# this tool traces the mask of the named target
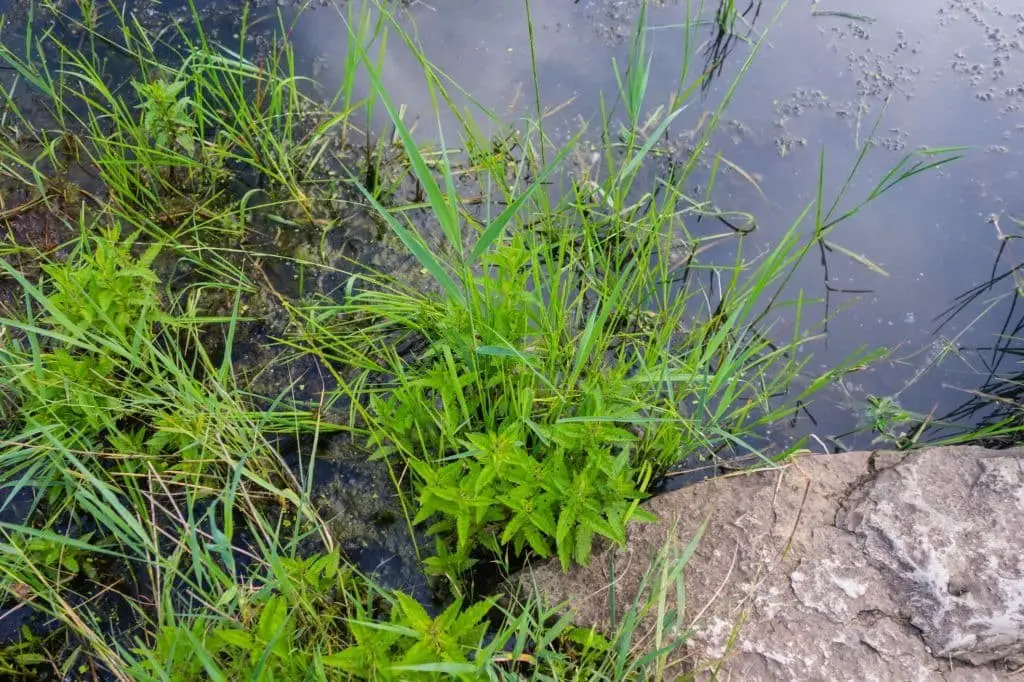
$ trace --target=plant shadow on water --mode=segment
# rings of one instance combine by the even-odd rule
[[[767,451],[761,432],[800,413],[816,392],[878,356],[869,350],[814,373],[806,351],[822,325],[802,319],[805,295],[790,285],[794,270],[808,254],[835,248],[837,227],[895,186],[958,157],[955,149],[925,149],[903,158],[862,199],[849,198],[850,182],[826,196],[823,153],[816,196],[772,248],[745,255],[746,228],[715,235],[693,233],[689,225],[711,217],[735,227],[708,199],[723,159],[710,160],[707,197],[686,193],[734,90],[757,53],[758,39],[727,94],[693,136],[694,150],[648,185],[648,166],[672,125],[719,67],[742,13],[729,2],[715,16],[711,67],[691,76],[686,62],[670,105],[649,113],[645,10],[640,12],[627,63],[614,64],[619,114],[597,121],[598,159],[583,170],[570,166],[586,131],[556,145],[547,134],[538,90],[535,118],[490,137],[454,101],[444,78],[388,9],[339,8],[347,34],[346,69],[366,75],[372,97],[357,97],[350,78],[325,108],[306,94],[282,18],[250,49],[253,18],[244,10],[237,35],[218,43],[193,5],[191,23],[155,32],[115,5],[46,9],[70,34],[29,23],[21,45],[0,44],[0,58],[15,78],[4,82],[0,174],[16,190],[0,202],[4,304],[0,365],[11,381],[0,388],[0,491],[1,671],[9,675],[119,679],[451,679],[631,679],[662,675],[689,632],[680,612],[657,653],[642,652],[640,623],[672,589],[682,591],[682,569],[695,546],[665,548],[619,629],[603,633],[571,627],[571,617],[530,595],[501,602],[482,593],[528,558],[556,558],[565,569],[587,562],[600,542],[624,546],[629,523],[655,520],[639,504],[680,461],[711,461],[733,454],[774,465],[804,445]],[[435,105],[457,119],[462,150],[444,140],[421,145],[380,75],[388,35],[416,54]],[[39,124],[20,105],[23,89],[44,102],[49,118]],[[385,112],[394,133],[367,143],[374,108]],[[688,61],[705,20],[682,27]],[[108,73],[108,51],[132,64]],[[730,255],[723,264],[704,259],[722,244]]]
[[[932,443],[975,443],[994,448],[1012,447],[1019,443],[1024,425],[1024,372],[1020,367],[1024,353],[1024,315],[1021,298],[1024,264],[1015,246],[1020,238],[1024,223],[1012,216],[1006,217],[1011,226],[1003,229],[1000,216],[992,215],[988,221],[998,245],[988,279],[962,292],[936,320],[938,333],[958,319],[966,322],[954,338],[932,353],[928,367],[944,362],[963,364],[969,381],[981,378],[978,388],[951,387],[969,395],[960,405],[944,413],[916,419],[913,429],[922,433],[924,441]],[[993,319],[1000,320],[989,345],[966,345],[958,340],[978,324]]]
[[[704,49],[704,71],[706,78],[702,85],[702,90],[706,92],[711,86],[715,78],[720,76],[732,52],[738,43],[748,43],[762,11],[762,0],[749,0],[742,10],[737,7],[734,0],[727,0],[719,3],[713,22],[713,37]],[[737,30],[741,24],[745,25],[747,32],[741,33]]]
[[[997,246],[987,279],[963,291],[934,319],[933,342],[923,349],[911,351],[897,360],[911,366],[923,355],[923,364],[915,369],[913,376],[900,390],[891,395],[868,394],[858,433],[874,435],[873,443],[904,449],[928,446],[969,444],[998,449],[1019,446],[1024,428],[1024,373],[1020,368],[1024,354],[1024,313],[1021,305],[1023,264],[1014,247],[1024,223],[1013,216],[1004,217],[993,214],[988,218]],[[967,396],[962,402],[944,411],[911,409],[902,394],[929,374],[941,371],[959,379],[955,384],[943,383],[943,389]],[[990,329],[989,337],[967,343],[964,338],[979,339],[977,328]],[[1006,220],[1012,225],[1006,230],[1001,226]],[[954,334],[947,335],[959,321]],[[845,435],[835,437],[840,444]]]

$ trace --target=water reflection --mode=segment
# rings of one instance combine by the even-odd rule
[[[1024,426],[1024,301],[1021,297],[1024,260],[1019,259],[1022,223],[1010,217],[1016,232],[1008,233],[1000,226],[1000,216],[992,215],[989,220],[995,231],[999,246],[987,279],[960,294],[938,319],[937,333],[964,316],[974,317],[966,323],[972,325],[981,323],[994,329],[991,343],[961,346],[956,349],[966,362],[978,367],[982,379],[978,388],[959,387],[970,396],[953,409],[938,417],[936,426],[930,432],[935,436],[949,438],[968,433],[975,429],[985,435],[981,441],[987,445],[999,447],[1014,444],[1008,432]]]
[[[745,9],[738,11],[734,0],[719,0],[712,23],[712,37],[704,49],[704,79],[701,84],[701,89],[706,93],[715,77],[721,75],[729,57],[738,43],[749,43],[754,33],[754,27],[761,14],[762,0],[750,0]],[[746,31],[741,33],[743,27]]]

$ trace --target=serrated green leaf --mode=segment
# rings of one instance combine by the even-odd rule
[[[577,564],[582,565],[586,565],[589,561],[592,548],[593,532],[588,526],[582,526],[577,529],[574,544],[574,559]]]
[[[551,547],[548,538],[534,528],[528,526],[522,531],[534,552],[544,558],[549,558],[552,554]]]
[[[594,628],[588,628],[572,627],[567,630],[563,637],[581,646],[586,650],[599,651],[606,651],[611,647],[611,643],[600,633]]]
[[[566,538],[568,538],[576,521],[575,513],[570,506],[566,506],[562,511],[558,519],[555,537],[556,543],[560,546]]]
[[[427,632],[430,628],[433,622],[429,615],[421,604],[417,601],[404,593],[399,591],[393,594],[398,603],[402,613],[403,621],[420,633]]]
[[[563,540],[556,542],[559,561],[563,570],[564,571],[568,571],[571,565],[571,560],[573,552],[573,544],[571,535]]]
[[[340,652],[326,656],[321,659],[323,665],[334,668],[339,668],[352,673],[361,673],[365,671],[366,661],[366,655],[361,647],[351,647]]]
[[[655,523],[659,521],[658,516],[649,511],[639,506],[635,508],[630,516],[629,520],[647,523]]]
[[[457,542],[459,549],[464,549],[470,546],[470,528],[471,520],[467,510],[458,510],[458,515],[456,519]]]
[[[550,536],[556,536],[557,530],[553,512],[549,507],[543,507],[536,510],[530,516],[530,521],[541,531]]]
[[[479,625],[491,610],[494,604],[494,599],[488,599],[476,603],[467,608],[460,613],[456,619],[452,630],[454,635],[461,636],[470,632]]]

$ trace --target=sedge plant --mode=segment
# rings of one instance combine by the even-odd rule
[[[656,121],[641,119],[649,62],[641,25],[619,87],[627,113],[623,135],[602,120],[606,176],[577,183],[563,171],[581,136],[541,153],[551,143],[537,120],[518,133],[516,154],[474,154],[467,164],[443,148],[427,160],[373,64],[363,62],[376,98],[388,113],[428,214],[415,223],[413,207],[385,207],[364,187],[365,200],[421,267],[430,284],[378,272],[353,274],[343,302],[320,300],[297,312],[306,322],[289,343],[334,367],[340,386],[331,400],[349,405],[352,429],[364,438],[374,457],[390,461],[400,491],[409,490],[412,525],[424,524],[436,539],[435,556],[426,560],[427,569],[455,584],[482,557],[556,556],[564,568],[588,561],[597,537],[622,545],[631,520],[652,520],[639,504],[654,481],[688,457],[709,458],[731,451],[779,460],[803,444],[766,456],[757,440],[765,427],[792,418],[822,387],[878,356],[866,351],[819,375],[809,374],[805,347],[816,335],[802,328],[803,295],[790,287],[793,272],[811,250],[829,245],[838,226],[864,204],[840,207],[853,173],[834,201],[823,197],[800,214],[771,250],[752,259],[744,254],[742,235],[734,236],[732,264],[705,263],[699,255],[724,239],[697,235],[689,230],[708,204],[688,196],[685,189],[735,88],[734,82],[706,125],[693,155],[645,188],[642,182],[662,140],[702,85],[698,77]],[[920,162],[904,158],[864,201],[874,200],[892,185],[953,158],[956,150],[928,150]],[[443,76],[426,58],[420,58],[437,107],[451,104]],[[469,175],[484,197],[482,210],[463,202],[459,191]],[[468,114],[457,111],[469,149],[482,149]],[[785,334],[771,319],[783,309],[796,324]],[[421,55],[415,41],[395,25],[408,48]],[[756,55],[756,47],[742,68],[740,78]]]

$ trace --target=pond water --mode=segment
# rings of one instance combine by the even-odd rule
[[[760,35],[763,41],[729,108],[711,148],[758,180],[763,194],[735,173],[717,183],[715,201],[721,208],[748,211],[757,216],[757,245],[771,244],[815,197],[820,152],[826,151],[826,187],[834,192],[851,169],[876,120],[875,146],[851,190],[851,198],[863,197],[900,157],[922,146],[970,146],[962,160],[901,185],[842,226],[832,240],[878,265],[884,275],[834,251],[828,258],[828,284],[830,292],[828,340],[815,348],[814,364],[830,365],[864,345],[894,349],[888,360],[856,375],[813,408],[817,423],[799,427],[826,440],[861,424],[866,395],[894,396],[905,409],[939,418],[971,398],[995,362],[992,349],[1009,318],[1013,279],[1007,277],[942,325],[943,315],[961,294],[1017,264],[1011,240],[997,263],[1002,234],[1018,233],[1010,217],[1024,214],[1019,161],[1024,144],[1024,16],[1010,4],[968,0],[920,0],[903,4],[879,0],[777,3],[740,1],[735,4],[743,15],[720,72],[704,98],[694,98],[675,131],[679,135],[717,105]],[[597,130],[602,92],[610,106],[617,100],[612,58],[624,65],[640,4],[635,0],[481,3],[469,0],[416,1],[409,4],[407,22],[429,59],[470,95],[510,121],[534,111],[527,11],[531,12],[543,107],[569,104],[549,120],[549,135],[565,137],[585,119]],[[647,42],[653,54],[649,105],[664,104],[677,83],[684,49],[682,24],[697,17],[712,19],[717,8],[671,1],[649,5]],[[345,32],[338,12],[318,10],[300,18],[294,36],[329,91],[339,80]],[[398,104],[405,104],[425,137],[437,134],[421,69],[400,41],[392,38],[384,64],[384,81]],[[797,284],[810,296],[826,296],[826,271],[815,257],[802,266]],[[712,53],[714,28],[708,21],[697,29],[698,56]],[[867,445],[871,436],[843,438],[842,446]],[[824,305],[805,311],[806,320],[824,318]],[[450,140],[457,129],[449,118],[440,121]],[[1012,371],[1011,359],[1003,357],[1002,372]],[[691,75],[708,65],[695,62]]]

